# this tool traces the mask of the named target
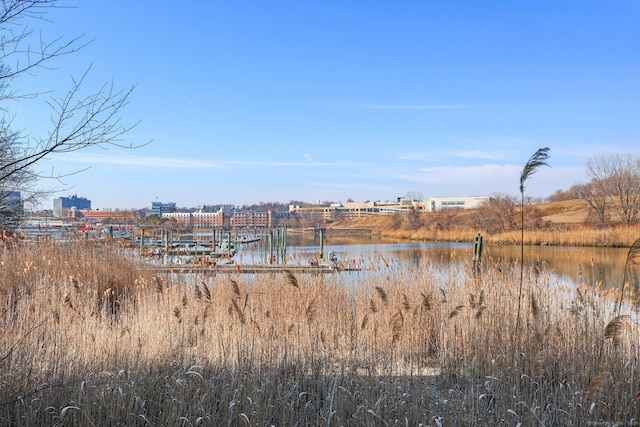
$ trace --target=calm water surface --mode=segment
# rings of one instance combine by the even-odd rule
[[[327,236],[324,241],[323,249],[326,257],[329,252],[333,252],[343,265],[351,264],[367,271],[381,271],[381,265],[402,265],[418,267],[427,263],[438,263],[442,270],[468,268],[472,265],[473,255],[473,243],[415,242],[401,242],[371,238],[344,238]],[[619,287],[623,280],[628,248],[563,247],[542,246],[525,246],[525,267],[541,269],[555,274],[559,279],[590,285],[600,284],[606,287]],[[294,264],[305,264],[320,251],[319,241],[311,235],[289,235],[286,255],[287,263]],[[500,263],[519,265],[520,255],[520,246],[511,246],[484,245],[482,260],[484,269]],[[269,255],[263,243],[241,246],[236,261],[245,264],[265,262]],[[640,272],[632,269],[630,277],[632,282],[640,276]]]

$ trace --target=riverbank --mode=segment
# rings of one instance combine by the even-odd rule
[[[608,227],[596,227],[585,224],[589,211],[589,206],[583,200],[573,200],[526,207],[540,219],[531,224],[525,219],[524,245],[578,246],[595,247],[630,247],[640,236],[640,225],[629,226],[613,222]],[[478,210],[473,210],[458,211],[444,228],[437,220],[436,213],[422,213],[418,221],[407,221],[405,217],[414,214],[400,214],[385,216],[373,216],[357,218],[351,220],[336,222],[327,226],[330,230],[370,229],[372,235],[401,240],[426,241],[471,242],[480,232],[485,243],[505,245],[520,244],[522,236],[521,230],[516,227],[508,231],[491,232],[478,226]],[[519,223],[519,212],[517,212],[514,222]]]

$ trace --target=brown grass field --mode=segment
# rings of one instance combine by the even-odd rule
[[[537,227],[526,226],[524,245],[587,246],[618,247],[630,247],[640,236],[640,224],[627,226],[613,220],[605,227],[584,224],[588,217],[589,207],[584,200],[569,200],[524,208],[527,216],[527,209],[535,209],[541,220]],[[401,221],[394,220],[393,216],[373,216],[357,218],[347,221],[341,221],[330,224],[328,228],[367,228],[381,236],[401,240],[446,241],[461,241],[472,242],[478,233],[482,234],[485,243],[515,245],[521,243],[519,208],[514,222],[516,226],[513,230],[489,233],[477,226],[474,220],[475,210],[457,211],[446,227],[437,227],[433,225],[437,217],[431,213],[422,213],[420,227],[408,227]],[[615,218],[614,212],[609,212],[609,218]]]
[[[639,359],[635,286],[624,288],[624,304],[617,306],[620,290],[601,291],[597,282],[574,287],[543,270],[525,271],[521,283],[519,265],[486,259],[477,276],[462,258],[459,270],[445,271],[427,259],[418,266],[400,261],[375,262],[378,270],[360,274],[307,275],[279,274],[256,276],[201,274],[156,275],[138,266],[129,250],[90,241],[30,244],[5,235],[0,246],[0,364],[0,425],[17,426],[454,426],[480,425],[535,426],[636,425],[640,412]],[[521,316],[517,309],[522,282]]]

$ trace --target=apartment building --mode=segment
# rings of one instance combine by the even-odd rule
[[[193,228],[197,229],[220,228],[225,228],[229,226],[229,215],[225,215],[225,213],[221,210],[215,212],[196,212],[192,213],[193,223]]]
[[[75,195],[71,195],[67,197],[60,197],[53,200],[53,215],[56,217],[68,217],[68,211],[72,209],[81,210],[91,210],[91,200]]]
[[[84,209],[80,211],[74,209],[69,211],[69,217],[73,217],[77,218],[80,217],[91,220],[102,222],[108,219],[113,222],[124,222],[134,220],[140,217],[140,212],[129,210],[120,210],[116,211],[110,210],[98,210]]]
[[[170,220],[174,220],[177,224],[188,228],[193,227],[193,217],[192,213],[188,212],[172,212],[168,213],[163,213],[161,218],[166,218]]]
[[[248,227],[271,228],[273,225],[273,216],[271,211],[264,212],[248,211],[236,211],[231,214],[230,221],[230,226],[239,228]]]

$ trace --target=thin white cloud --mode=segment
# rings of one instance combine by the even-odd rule
[[[196,168],[200,169],[217,168],[221,167],[220,163],[199,159],[185,159],[169,158],[153,156],[140,156],[124,155],[120,153],[113,152],[112,154],[82,153],[76,153],[68,154],[57,159],[57,161],[73,163],[113,165],[141,167],[162,168]]]
[[[440,151],[428,150],[430,151],[412,152],[399,155],[397,158],[401,160],[415,160],[419,161],[440,160],[444,158],[451,159],[459,158],[464,159],[504,160],[507,160],[505,153],[493,151],[481,150],[458,150],[460,151],[450,150]]]
[[[354,108],[377,110],[444,110],[463,109],[480,107],[482,105],[462,104],[354,104]]]
[[[188,101],[187,102],[186,104],[189,105],[195,104],[200,102],[208,98],[208,96],[201,96]]]
[[[398,174],[397,178],[408,181],[426,184],[444,184],[467,183],[482,181],[490,181],[517,178],[521,168],[515,165],[507,165],[485,164],[486,165],[432,167],[419,169],[416,173],[408,174]]]
[[[482,194],[487,195],[498,193],[516,194],[519,190],[519,179],[523,165],[509,165],[485,164],[486,165],[437,167],[419,169],[415,173],[399,174],[394,177],[401,180],[425,185],[425,194],[448,195]],[[585,177],[584,168],[578,167],[551,167],[540,169],[529,181],[526,186],[527,194],[545,197],[560,189],[567,189],[579,182],[584,181]]]
[[[210,169],[227,167],[232,166],[239,166],[284,167],[336,167],[343,168],[356,166],[356,164],[351,162],[326,162],[304,161],[297,162],[271,161],[260,161],[226,160],[212,161],[204,159],[186,159],[150,156],[134,156],[116,152],[109,152],[109,154],[91,153],[74,153],[59,157],[55,160],[62,162],[75,163],[81,163],[86,165],[97,164],[106,165],[157,168],[190,169]]]
[[[324,162],[308,161],[294,162],[272,161],[244,161],[230,160],[228,161],[223,161],[224,164],[236,166],[253,166],[276,167],[315,167],[313,168],[322,167],[333,167],[342,168],[359,166],[358,164],[351,162]]]

